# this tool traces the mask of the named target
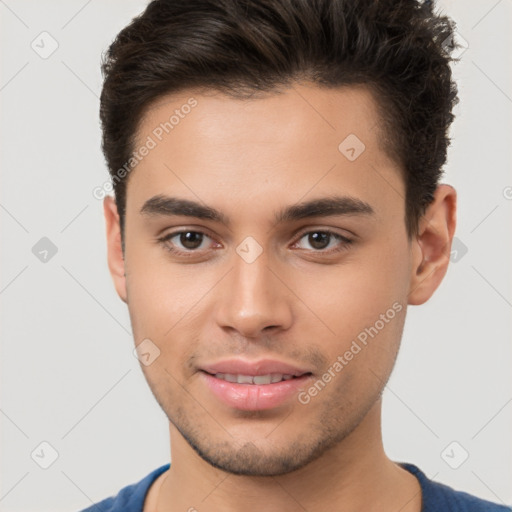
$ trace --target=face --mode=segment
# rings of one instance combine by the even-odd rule
[[[242,101],[218,94],[189,92],[160,99],[140,123],[136,147],[150,147],[129,177],[127,192],[124,272],[114,278],[118,293],[128,305],[136,346],[142,343],[143,370],[154,396],[173,425],[204,460],[229,472],[250,475],[278,475],[303,467],[345,439],[378,401],[395,362],[413,282],[411,278],[422,252],[408,241],[405,225],[405,188],[398,165],[388,158],[381,145],[375,99],[365,88],[322,89],[302,84],[283,92]]]

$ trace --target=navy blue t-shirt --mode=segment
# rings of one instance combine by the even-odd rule
[[[397,463],[414,475],[419,481],[422,492],[422,512],[511,512],[512,508],[487,501],[461,491],[457,491],[446,485],[428,479],[424,473],[415,465],[407,463]],[[171,464],[167,464],[155,470],[139,482],[128,486],[119,491],[118,495],[106,499],[80,512],[142,512],[145,498],[150,487],[157,477],[169,468]]]

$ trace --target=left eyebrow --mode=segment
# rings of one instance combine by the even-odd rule
[[[311,217],[323,217],[339,215],[354,215],[373,216],[375,212],[371,205],[357,198],[349,196],[334,196],[323,198],[315,199],[287,207],[275,214],[275,223],[291,222]],[[185,216],[208,220],[212,220],[230,226],[230,220],[221,212],[212,207],[191,200],[167,196],[159,194],[149,199],[145,202],[140,211],[141,215],[156,216]]]
[[[341,215],[366,215],[371,216],[376,214],[371,205],[357,198],[349,196],[331,196],[333,197],[322,198],[300,203],[286,208],[276,215],[276,222],[281,223],[289,221],[293,221],[311,217],[319,217]]]

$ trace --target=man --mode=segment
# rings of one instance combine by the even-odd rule
[[[127,304],[142,369],[154,396],[169,419],[172,462],[88,510],[119,511],[354,511],[407,512],[507,510],[503,507],[432,481],[414,464],[392,462],[384,451],[381,432],[382,392],[395,364],[408,306],[423,304],[432,296],[446,274],[456,222],[456,191],[440,181],[449,141],[447,134],[457,96],[451,76],[449,50],[454,28],[452,21],[435,13],[431,2],[362,0],[155,0],[116,37],[104,60],[105,81],[101,98],[103,145],[116,196],[104,198],[108,245],[108,263],[118,295]]]

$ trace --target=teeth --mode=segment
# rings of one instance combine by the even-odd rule
[[[289,380],[293,378],[293,375],[283,374],[271,374],[255,376],[231,374],[217,373],[215,377],[229,382],[243,384],[250,384],[263,385],[280,382],[284,380]]]
[[[254,376],[253,380],[254,384],[262,385],[263,384],[270,384],[272,379],[271,375],[269,374],[270,375]]]

